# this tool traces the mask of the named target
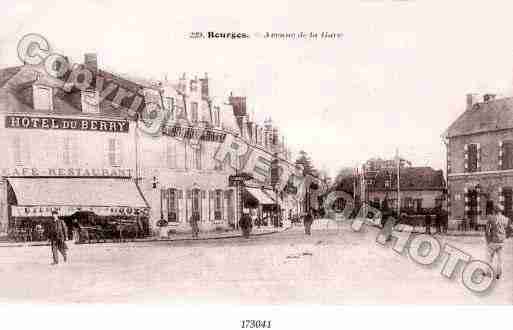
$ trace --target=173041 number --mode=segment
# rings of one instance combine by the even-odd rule
[[[250,329],[267,328],[271,329],[271,321],[269,320],[242,320],[241,323],[241,328],[246,329]]]

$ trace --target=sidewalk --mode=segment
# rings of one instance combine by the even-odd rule
[[[174,234],[168,237],[150,237],[138,239],[128,239],[121,242],[110,239],[105,242],[103,241],[93,241],[89,243],[76,243],[68,241],[68,244],[75,244],[84,245],[91,244],[114,243],[137,242],[149,242],[182,241],[200,241],[222,239],[238,238],[242,236],[241,230],[233,230],[232,231],[222,232],[200,232],[199,238],[193,239],[190,233],[178,234]],[[261,236],[284,232],[292,227],[278,227],[280,228],[270,227],[262,227],[260,228],[254,227],[251,233],[251,236]],[[26,242],[20,242],[0,241],[0,247],[16,247],[39,246],[47,246],[49,245],[48,241]]]

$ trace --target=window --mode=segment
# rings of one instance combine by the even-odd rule
[[[177,168],[177,159],[176,148],[176,144],[170,141],[169,141],[167,146],[166,153],[166,157],[167,167],[171,169]]]
[[[196,170],[201,170],[202,166],[201,157],[202,156],[201,152],[201,148],[197,147],[199,148],[193,148],[194,166]]]
[[[13,153],[13,157],[15,165],[23,165],[22,154],[21,140],[20,136],[14,136],[12,142]]]
[[[118,167],[116,166],[121,166],[121,144],[119,140],[112,138],[108,140],[108,162],[111,166]]]
[[[34,109],[38,110],[47,111],[53,111],[53,95],[52,88],[50,87],[38,85],[33,85],[33,91]]]
[[[501,149],[502,155],[502,165],[501,170],[513,169],[513,141],[509,140],[511,141],[504,141],[502,144],[502,151]]]
[[[198,103],[196,102],[192,102],[191,105],[191,119],[194,123],[198,122]]]
[[[214,108],[215,124],[216,126],[220,126],[220,109],[218,106]]]
[[[404,198],[404,203],[403,208],[411,210],[414,209],[414,201],[411,197],[408,197]]]
[[[68,136],[64,138],[63,143],[63,156],[62,160],[65,165],[73,165],[77,163],[78,161],[78,156],[77,149],[76,151],[77,146],[74,139]]]
[[[201,199],[200,190],[198,189],[193,189],[192,192],[192,212],[193,216],[195,214],[200,215],[200,220],[201,218]]]
[[[165,109],[169,111],[170,111],[171,114],[173,114],[174,106],[174,98],[172,97],[165,97]]]
[[[475,144],[470,144],[468,145],[467,156],[467,171],[470,172],[477,172],[478,168],[478,145],[474,143]]]
[[[178,217],[177,196],[178,198],[177,193],[175,189],[168,189],[168,195],[167,193],[168,198],[167,200],[168,210],[168,221],[171,222],[178,222]]]
[[[222,190],[217,190],[215,191],[214,208],[214,219],[217,220],[221,220],[222,218]]]
[[[82,104],[82,110],[84,113],[88,113],[97,114],[100,112],[99,107],[99,92],[94,90],[85,90],[81,92]]]
[[[416,211],[420,213],[421,211],[422,213],[422,199],[415,199],[415,207]]]

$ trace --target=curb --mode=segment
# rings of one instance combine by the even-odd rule
[[[191,241],[195,242],[200,241],[217,240],[239,238],[243,236],[240,234],[236,235],[234,234],[228,236],[208,237],[193,239],[195,238],[158,238],[142,239],[130,240],[122,242],[109,241],[103,242],[79,243],[73,243],[76,245],[89,245],[111,243],[121,243],[138,242],[136,243],[145,242],[182,242]],[[30,243],[21,243],[17,242],[13,243],[7,243],[0,243],[0,248],[19,247],[42,246],[49,246],[50,244],[46,242]],[[284,232],[290,229],[292,227],[286,227],[281,230],[277,230],[266,232],[255,233],[250,235],[250,237],[266,236],[279,233]]]

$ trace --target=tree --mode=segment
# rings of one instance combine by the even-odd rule
[[[379,171],[387,169],[392,169],[397,167],[397,162],[396,158],[392,159],[371,158],[365,163],[365,167],[367,171]],[[404,158],[400,158],[400,167],[403,168],[412,166],[412,163]]]
[[[299,152],[299,156],[296,161],[296,165],[302,165],[304,169],[304,173],[309,174],[316,176],[318,176],[318,172],[313,165],[309,156],[305,151],[302,150]]]
[[[354,193],[355,179],[355,168],[349,167],[342,167],[338,172],[333,186],[333,190],[343,191],[351,195],[355,194]]]

